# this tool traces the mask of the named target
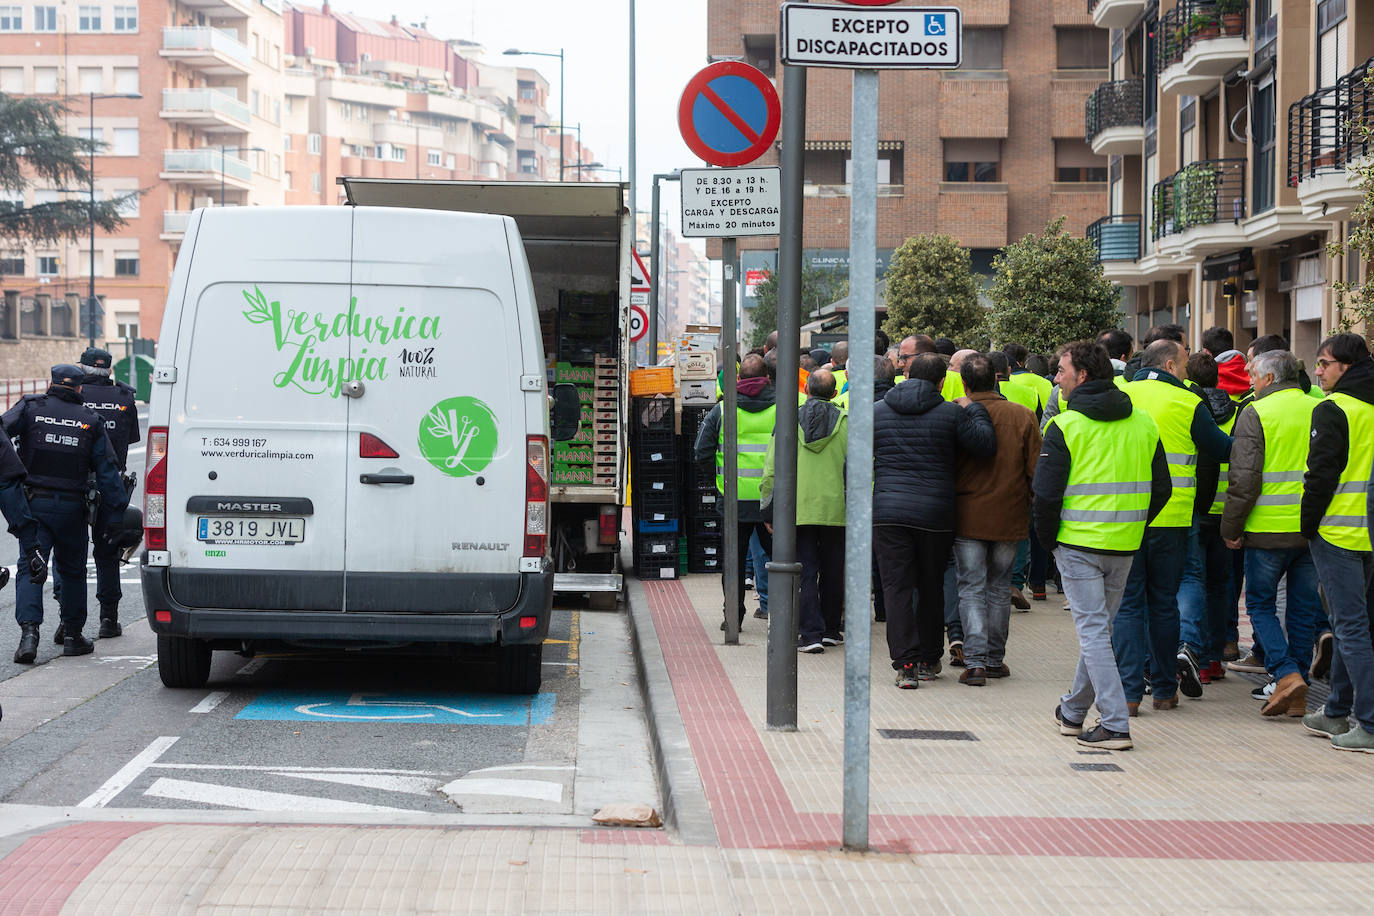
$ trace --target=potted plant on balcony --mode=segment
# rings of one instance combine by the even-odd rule
[[[1248,7],[1248,0],[1218,0],[1216,10],[1220,17],[1221,34],[1228,36],[1236,36],[1243,35],[1244,31],[1245,14]]]
[[[1192,15],[1188,23],[1188,33],[1196,40],[1204,40],[1218,37],[1220,33],[1220,26],[1216,15],[1209,11],[1199,11]]]
[[[1180,229],[1217,222],[1218,209],[1219,172],[1212,164],[1198,162],[1184,167],[1176,176],[1173,187],[1177,224]]]

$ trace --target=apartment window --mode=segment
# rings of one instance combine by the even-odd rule
[[[139,80],[137,68],[126,68],[116,67],[113,72],[114,80],[114,88],[116,93],[136,94],[139,90]]]
[[[136,32],[138,28],[138,7],[133,5],[116,5],[113,10],[113,16],[114,32]]]
[[[294,191],[293,182],[293,175],[291,171],[286,171],[283,176],[284,184],[284,189],[287,191]]]
[[[116,252],[114,256],[114,276],[139,276],[139,252]]]
[[[24,90],[24,75],[22,67],[2,67],[0,71],[0,91],[12,94],[21,94]]]
[[[57,254],[53,253],[51,254],[38,254],[36,261],[36,274],[39,276],[57,276],[59,272],[59,260]]]
[[[102,29],[101,14],[101,7],[93,5],[83,5],[78,7],[78,30],[84,32],[98,32]]]
[[[117,207],[117,211],[121,217],[128,219],[138,218],[140,210],[140,195],[135,191],[128,192],[115,192],[119,197]]]
[[[277,124],[281,124],[281,104],[280,100],[274,99],[273,101],[272,118],[273,123]]]
[[[277,154],[271,154],[271,169],[270,176],[277,179],[281,173],[281,156]]]
[[[33,202],[35,206],[48,203],[54,203],[60,200],[60,192],[55,189],[36,189],[33,193]]]
[[[285,109],[287,114],[292,114],[294,111],[294,104],[292,98],[288,96],[285,100]]]
[[[139,152],[139,133],[138,128],[114,128],[113,135],[112,155],[123,156],[137,156]]]
[[[427,153],[427,164],[431,166],[437,167],[441,166],[442,160],[442,152],[438,150],[429,150]]]
[[[1106,69],[1108,65],[1109,39],[1100,29],[1089,27],[1056,29],[1057,65],[1058,69]]]
[[[93,129],[86,127],[79,127],[77,131],[79,139],[89,140],[97,144],[97,153],[102,153],[106,152],[98,147],[103,143],[103,128],[98,127]]]
[[[1180,160],[1182,165],[1187,165],[1198,160],[1197,97],[1193,96],[1185,96],[1180,99]]]
[[[25,272],[25,259],[23,250],[13,250],[0,253],[0,276],[22,276]]]
[[[318,194],[321,190],[321,176],[319,172],[313,172],[311,178],[311,191]]]
[[[18,6],[0,6],[0,32],[22,31],[22,8]]]
[[[536,101],[536,91],[534,85],[521,84],[519,88],[519,98],[523,101]]]
[[[137,315],[127,315],[123,314],[116,317],[116,336],[120,339],[137,339],[139,336],[139,325]]]
[[[379,144],[374,147],[375,158],[380,159],[387,158],[388,144]]]
[[[456,157],[451,154],[445,156],[445,167],[451,170],[456,168]]]
[[[80,94],[104,92],[103,69],[98,67],[91,68],[78,68],[78,85]]]
[[[968,28],[963,31],[963,60],[961,69],[985,70],[1003,70],[1003,50],[1004,30],[999,28]]]
[[[1060,182],[1106,182],[1108,178],[1108,164],[1106,158],[1093,154],[1091,149],[1084,140],[1055,140],[1056,180]]]
[[[1319,37],[1317,45],[1317,86],[1324,87],[1334,86],[1345,67],[1344,63],[1347,49],[1346,0],[1323,0],[1318,5],[1318,21]]]
[[[57,6],[34,6],[34,22],[33,31],[38,32],[55,32],[57,28]]]
[[[407,152],[405,147],[393,145],[389,147],[389,154],[388,158],[392,161],[401,162],[405,162]]]
[[[340,117],[344,120],[351,120],[353,117],[353,107],[351,103],[343,102],[340,105]]]
[[[1251,136],[1254,149],[1252,215],[1271,209],[1274,204],[1275,147],[1276,143],[1275,84],[1271,74],[1253,89],[1251,109],[1252,117]]]
[[[33,71],[34,81],[34,93],[39,94],[56,94],[58,90],[58,70],[54,67],[35,67]]]
[[[308,135],[308,153],[314,155],[319,155],[321,152],[321,135],[316,133],[312,133]]]
[[[1000,180],[1000,140],[993,139],[944,140],[944,182],[996,182]]]

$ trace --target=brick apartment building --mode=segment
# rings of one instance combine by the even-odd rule
[[[488,64],[476,43],[438,38],[422,27],[365,19],[332,10],[274,0],[0,0],[0,92],[62,99],[69,105],[68,133],[94,136],[108,145],[95,158],[95,195],[100,198],[140,189],[146,193],[125,212],[129,223],[116,233],[97,232],[94,242],[96,295],[103,301],[103,319],[95,336],[122,354],[124,339],[156,338],[174,261],[191,212],[197,207],[338,203],[337,175],[510,180],[556,180],[561,143],[566,164],[593,162],[594,156],[571,131],[560,133],[547,112],[548,81],[533,68]],[[89,331],[80,302],[88,293],[91,241],[85,238],[53,245],[0,244],[0,377],[39,377],[55,362],[76,358]],[[25,194],[26,205],[70,196],[86,200],[86,190],[34,187]],[[569,169],[567,179],[598,180],[596,171]]]
[[[976,269],[987,273],[996,250],[1064,215],[1068,232],[1081,234],[1107,207],[1107,158],[1094,153],[1082,136],[1083,112],[1087,98],[1107,76],[1107,45],[1082,0],[963,0],[963,66],[957,71],[885,71],[880,74],[878,244],[880,277],[893,250],[911,235],[946,232],[970,249]],[[808,74],[803,245],[810,265],[824,267],[848,265],[848,175],[852,78],[849,71],[812,68]],[[777,63],[778,6],[773,0],[708,0],[708,55],[713,59],[743,59],[773,77],[783,93],[783,68]],[[776,239],[741,240],[741,270],[772,268],[776,262]],[[776,149],[759,161],[761,165],[778,163]],[[713,259],[721,255],[716,241],[707,248]]]
[[[1319,341],[1336,327],[1339,317],[1329,282],[1340,279],[1361,283],[1363,272],[1359,257],[1328,256],[1326,245],[1348,238],[1350,212],[1362,200],[1355,176],[1346,168],[1370,155],[1357,123],[1370,115],[1374,99],[1365,83],[1374,49],[1374,0],[1091,0],[1088,5],[1097,24],[1109,32],[1111,77],[1095,90],[1086,113],[1086,136],[1096,151],[1110,157],[1110,209],[1089,228],[1108,276],[1123,286],[1128,328],[1139,337],[1150,325],[1176,321],[1190,327],[1194,348],[1202,330],[1218,324],[1231,328],[1241,349],[1257,336],[1276,333],[1289,337],[1298,356],[1312,363]]]

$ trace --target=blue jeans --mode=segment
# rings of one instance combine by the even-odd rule
[[[1374,626],[1374,555],[1365,551],[1354,551],[1335,546],[1318,536],[1310,542],[1311,555],[1327,598],[1336,645],[1330,677],[1331,689],[1324,711],[1326,715],[1335,718],[1344,718],[1352,713],[1365,730],[1374,732],[1374,643],[1371,636]]]
[[[953,553],[952,551],[945,569],[943,581],[944,603],[943,607],[946,641],[951,644],[964,642],[964,630],[960,615],[960,606],[958,588],[958,576]]]
[[[30,502],[31,512],[37,524],[37,545],[44,559],[52,556],[57,578],[62,585],[60,603],[62,621],[69,633],[79,633],[86,621],[87,611],[86,565],[89,529],[85,520],[84,498],[76,494],[63,496],[36,495]],[[31,583],[28,574],[16,576],[16,621],[20,624],[43,622],[42,586]],[[27,572],[27,563],[22,557],[17,567]]]
[[[957,607],[964,633],[964,652],[966,665],[970,668],[999,668],[1003,664],[1009,628],[1010,608],[1007,592],[1007,577],[1017,549],[1017,542],[995,542],[956,537],[955,550],[957,578]]]
[[[770,558],[768,553],[759,542],[757,531],[750,538],[748,549],[748,557],[753,570],[753,576],[755,584],[755,590],[758,596],[760,611],[764,613],[768,612],[768,574],[766,565]]]
[[[1113,626],[1112,643],[1127,702],[1139,703],[1144,694],[1146,661],[1148,656],[1152,694],[1156,700],[1168,699],[1177,693],[1177,656],[1180,643],[1180,626],[1177,596],[1186,558],[1189,527],[1149,527],[1131,565],[1119,612]]]
[[[1220,534],[1220,515],[1199,517],[1190,536],[1188,562],[1178,596],[1182,641],[1187,644],[1203,666],[1221,661],[1222,647],[1228,638],[1228,609],[1233,606],[1231,595],[1233,554],[1225,545]]]
[[[1246,548],[1246,607],[1257,640],[1263,647],[1266,670],[1276,680],[1297,672],[1307,681],[1317,626],[1321,611],[1316,570],[1308,547],[1277,549]],[[1287,575],[1285,626],[1278,624],[1276,597],[1279,579]]]

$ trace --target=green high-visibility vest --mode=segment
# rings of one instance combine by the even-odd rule
[[[1161,436],[1153,419],[1144,410],[1133,410],[1128,418],[1110,422],[1094,420],[1071,408],[1053,417],[1049,422],[1060,429],[1071,458],[1070,473],[1064,493],[1058,542],[1072,546],[1119,551],[1134,551],[1140,548],[1146,527],[1151,493],[1152,461]]]
[[[842,392],[847,382],[847,370],[837,369],[832,371],[832,375],[834,376],[837,393]]]
[[[1038,398],[1035,391],[1025,386],[1004,381],[998,383],[998,392],[1008,400],[1027,408],[1033,413],[1038,409]]]
[[[1350,550],[1366,552],[1371,550],[1367,497],[1371,468],[1374,463],[1374,406],[1343,393],[1331,393],[1326,400],[1337,405],[1346,416],[1349,434],[1348,457],[1335,492],[1320,522],[1318,534],[1330,544]]]
[[[771,405],[761,412],[750,412],[737,407],[737,435],[738,501],[757,501],[761,499],[760,488],[765,466],[766,453],[774,430],[776,406]],[[718,448],[716,454],[716,489],[723,494],[725,490],[724,476],[725,458],[724,423],[722,419],[718,436]]]
[[[1191,426],[1199,401],[1197,395],[1186,389],[1165,381],[1145,378],[1133,381],[1123,387],[1137,409],[1148,413],[1156,423],[1169,466],[1172,494],[1166,506],[1151,523],[1151,527],[1187,527],[1191,525],[1196,489],[1197,448],[1191,433]]]
[[[1048,405],[1053,386],[1049,380],[1027,370],[1013,371],[1010,376],[1010,381],[1028,388],[1036,394],[1041,411]]]
[[[965,395],[965,391],[961,377],[958,373],[947,370],[941,391],[942,397],[947,401],[952,401]]]
[[[1208,511],[1208,515],[1221,515],[1223,511],[1225,498],[1229,488],[1229,462],[1224,462],[1219,465],[1217,487],[1213,502]],[[1224,424],[1219,424],[1220,428],[1228,435],[1232,434],[1240,412],[1236,410]]]
[[[1301,513],[1302,481],[1308,458],[1312,412],[1318,404],[1298,388],[1282,390],[1255,400],[1250,406],[1258,415],[1263,429],[1265,451],[1260,493],[1246,521],[1245,531],[1253,533],[1298,533],[1301,529]]]

